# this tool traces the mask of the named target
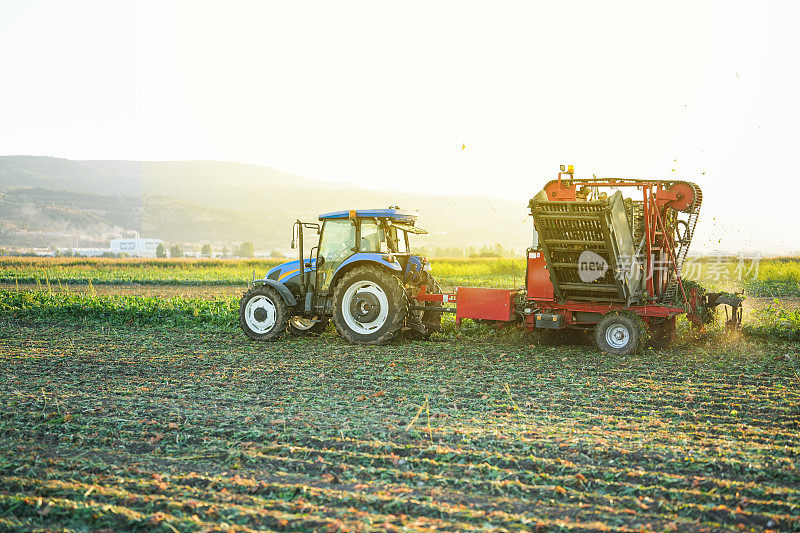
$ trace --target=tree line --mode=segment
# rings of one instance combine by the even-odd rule
[[[467,248],[457,247],[433,247],[429,248],[424,246],[418,247],[414,252],[420,255],[428,257],[453,258],[489,258],[516,257],[516,253],[514,249],[505,249],[500,243],[491,246],[485,245],[478,248],[472,246]]]
[[[223,257],[236,256],[234,257],[252,258],[256,255],[253,242],[243,242],[240,246],[231,250],[224,246],[221,252]],[[156,249],[156,258],[180,258],[186,255],[180,246],[176,244],[171,246],[168,251],[161,242]],[[200,255],[206,257],[211,257],[213,253],[212,248],[210,244],[204,244],[201,248]]]

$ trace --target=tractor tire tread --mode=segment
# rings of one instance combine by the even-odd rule
[[[334,324],[338,333],[350,344],[377,345],[385,345],[392,341],[401,331],[408,313],[409,302],[404,288],[397,276],[380,267],[361,266],[353,269],[345,274],[337,283],[334,291],[333,306]],[[338,315],[339,300],[345,288],[357,281],[371,276],[376,278],[381,286],[392,294],[387,294],[391,302],[398,302],[397,308],[391,319],[391,323],[381,335],[376,338],[365,340],[358,334],[350,330]]]
[[[245,335],[254,340],[267,341],[275,341],[281,338],[286,331],[288,319],[288,310],[282,297],[276,289],[266,285],[253,285],[243,296],[240,301],[239,318],[239,324]],[[252,297],[257,295],[268,296],[274,303],[276,310],[276,323],[272,330],[266,333],[261,334],[253,332],[247,325],[245,315],[246,304]]]

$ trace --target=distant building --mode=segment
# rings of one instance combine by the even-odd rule
[[[72,252],[74,255],[84,257],[101,257],[111,251],[107,248],[73,248],[71,249],[62,249],[59,251],[66,252]]]
[[[163,244],[163,240],[159,239],[139,238],[123,238],[121,239],[112,239],[110,242],[110,250],[114,253],[124,253],[132,256],[145,257],[155,257],[157,248],[159,244]]]

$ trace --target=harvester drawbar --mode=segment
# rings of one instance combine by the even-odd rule
[[[522,289],[456,287],[453,293],[442,293],[425,258],[410,253],[408,233],[426,233],[415,225],[417,216],[395,209],[333,212],[319,217],[322,224],[296,222],[294,235],[300,237],[300,260],[273,268],[242,297],[240,316],[241,328],[254,339],[274,340],[287,330],[295,334],[318,333],[332,316],[338,332],[351,343],[382,344],[401,333],[425,337],[439,329],[442,312],[455,312],[458,325],[464,318],[502,323],[522,322],[528,330],[593,330],[598,347],[605,352],[628,355],[649,339],[654,346],[667,346],[673,339],[677,315],[686,314],[695,327],[712,320],[716,306],[729,305],[728,328],[738,328],[742,322],[741,297],[722,293],[707,293],[698,285],[680,277],[697,222],[702,201],[701,189],[694,183],[672,180],[575,178],[571,164],[528,202],[534,224],[532,247],[527,250],[526,284]],[[307,260],[303,257],[303,229],[316,229],[320,239]]]

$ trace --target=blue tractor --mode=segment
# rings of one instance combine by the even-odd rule
[[[441,292],[426,259],[410,252],[409,234],[423,234],[428,232],[415,226],[416,215],[394,208],[382,209],[339,211],[320,215],[318,223],[296,221],[293,227],[292,248],[298,249],[298,259],[272,268],[263,279],[255,280],[240,301],[240,324],[246,335],[255,340],[274,341],[287,332],[294,335],[317,335],[324,332],[331,317],[338,332],[348,342],[356,344],[384,344],[401,334],[425,338],[440,329],[442,306],[437,302],[416,302],[415,297],[423,284],[432,292]],[[306,259],[304,235],[314,231],[314,243]]]

